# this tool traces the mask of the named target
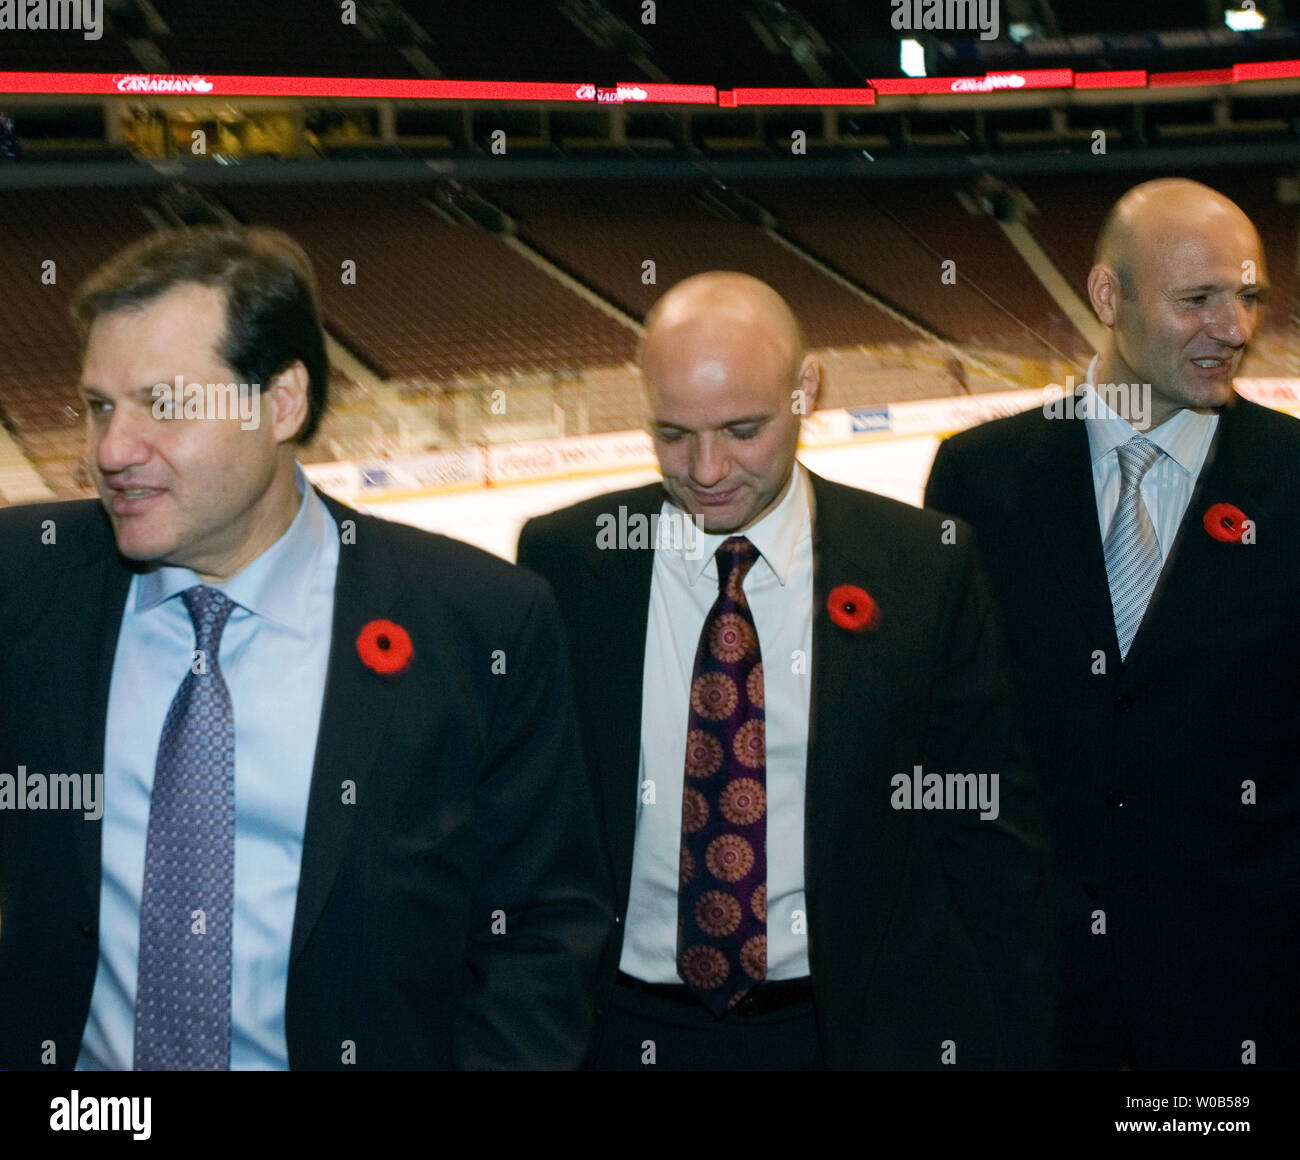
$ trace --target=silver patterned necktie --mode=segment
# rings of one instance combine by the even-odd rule
[[[1163,564],[1159,543],[1140,491],[1142,479],[1163,453],[1158,446],[1138,434],[1117,449],[1121,473],[1121,493],[1103,546],[1116,632],[1122,659],[1126,657],[1144,614]]]
[[[139,967],[135,1009],[135,1069],[228,1070],[231,1034],[231,930],[233,906],[235,809],[233,708],[218,662],[221,634],[236,605],[218,589],[197,585],[181,593],[196,631],[196,656],[168,711],[158,750],[149,817],[140,918]]]

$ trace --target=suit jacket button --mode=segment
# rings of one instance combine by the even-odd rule
[[[1132,696],[1126,693],[1121,693],[1115,697],[1113,702],[1115,710],[1121,713],[1125,713],[1131,710],[1133,702]]]
[[[1098,896],[1099,892],[1098,886],[1093,882],[1085,882],[1083,888],[1086,895],[1091,898],[1095,898]]]
[[[82,920],[77,923],[77,928],[82,935],[88,938],[93,938],[96,934],[95,924],[89,921]]]
[[[1109,805],[1117,808],[1122,807],[1125,803],[1125,799],[1121,790],[1115,789],[1108,793],[1106,800]]]

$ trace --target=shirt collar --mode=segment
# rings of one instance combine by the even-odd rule
[[[811,536],[809,485],[805,469],[796,460],[792,472],[792,480],[776,506],[743,533],[698,533],[699,548],[698,553],[673,547],[662,549],[682,555],[689,584],[694,587],[714,559],[718,548],[733,534],[743,534],[757,549],[781,585],[785,586],[794,567],[797,551],[802,541]],[[670,501],[665,501],[665,507],[678,511]]]
[[[1099,356],[1094,355],[1079,390],[1090,395],[1090,409],[1084,414],[1092,461],[1095,464],[1139,433],[1158,446],[1185,471],[1190,473],[1197,469],[1200,451],[1207,434],[1217,423],[1218,413],[1202,413],[1185,407],[1158,427],[1145,432],[1138,432],[1129,422],[1107,405],[1093,385]]]
[[[293,632],[304,635],[311,629],[308,620],[309,595],[314,579],[314,567],[328,535],[326,510],[298,463],[294,464],[294,483],[302,499],[297,514],[286,532],[268,549],[226,582],[215,586],[240,607],[279,624]],[[186,567],[164,565],[140,575],[136,593],[135,612],[144,612],[194,586],[206,583],[197,573]]]

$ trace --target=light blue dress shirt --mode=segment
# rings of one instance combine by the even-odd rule
[[[1217,412],[1199,412],[1184,408],[1158,427],[1141,433],[1164,452],[1143,478],[1140,491],[1159,544],[1162,560],[1167,560],[1217,431],[1219,416]],[[1101,538],[1104,542],[1117,507],[1123,482],[1117,448],[1139,432],[1124,418],[1107,405],[1092,385],[1097,362],[1094,356],[1080,390],[1091,394],[1086,423]]]
[[[235,728],[235,859],[232,940],[232,1069],[284,1069],[288,1064],[285,1018],[286,984],[307,807],[329,658],[339,546],[337,524],[297,466],[294,478],[303,502],[289,529],[272,547],[219,587],[236,605],[221,639],[219,662],[232,700]],[[161,567],[131,580],[117,645],[107,710],[98,967],[77,1069],[128,1069],[132,1067],[141,901],[148,820],[157,751],[167,711],[192,661],[196,633],[179,593],[204,581],[187,567]]]

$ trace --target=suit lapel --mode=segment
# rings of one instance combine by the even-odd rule
[[[342,531],[344,520],[357,521],[355,544],[341,543],[336,583],[329,667],[309,797],[290,961],[299,954],[321,911],[348,846],[354,810],[340,807],[343,780],[359,780],[373,763],[390,719],[393,697],[359,659],[354,643],[366,622],[385,617],[399,594],[396,568],[373,521],[321,495]],[[87,531],[85,560],[67,571],[69,590],[65,599],[52,599],[64,611],[49,623],[57,626],[58,636],[44,652],[54,664],[67,657],[68,675],[59,681],[60,695],[51,705],[51,728],[65,738],[68,770],[103,770],[108,698],[124,607],[132,573],[118,555],[107,520]],[[71,833],[88,898],[97,905],[100,894],[102,823],[86,824],[78,817]],[[67,640],[82,642],[82,651],[65,649]]]
[[[57,602],[63,611],[59,619],[60,639],[45,652],[55,664],[63,657],[74,669],[60,685],[63,691],[53,706],[55,735],[67,738],[68,770],[104,771],[107,708],[117,644],[132,573],[118,556],[111,530],[105,518],[103,543],[92,547],[84,567],[77,571],[77,585],[82,588],[79,598]],[[102,820],[89,825],[77,815],[71,831],[87,895],[97,910],[100,897]],[[82,649],[66,650],[67,640],[81,642]]]
[[[864,524],[861,511],[848,508],[841,498],[847,492],[810,472],[815,504],[813,524],[814,593],[808,757],[805,781],[805,889],[809,902],[811,947],[837,939],[837,916],[818,912],[815,900],[833,897],[844,872],[840,862],[845,846],[869,840],[875,844],[868,879],[854,884],[864,912],[852,929],[875,932],[885,929],[904,863],[905,830],[890,824],[887,787],[867,785],[863,772],[874,740],[888,735],[889,689],[894,680],[887,651],[873,632],[851,633],[833,624],[826,607],[831,590],[846,583],[877,594],[889,586],[885,573],[893,569],[889,545],[871,544],[880,527]]]
[[[375,760],[388,727],[394,701],[389,688],[360,662],[355,643],[364,625],[373,620],[387,618],[399,594],[396,565],[382,536],[382,522],[362,515],[321,494],[342,535],[346,521],[353,521],[355,543],[343,536],[337,570],[329,663],[308,803],[298,893],[290,954],[291,963],[299,956],[323,908],[349,846],[355,811],[342,803],[343,782],[348,779],[360,786]]]
[[[632,866],[640,756],[642,702],[649,607],[655,550],[597,550],[592,539],[589,560],[596,575],[590,633],[582,658],[574,656],[574,664],[586,663],[599,686],[594,692],[599,708],[594,725],[605,751],[595,756],[598,806],[603,818],[616,885],[621,894],[620,909],[625,906]],[[660,511],[665,497],[661,485],[656,483],[623,496],[628,516],[640,515],[648,517]]]
[[[1203,518],[1208,507],[1215,503],[1229,503],[1241,509],[1249,519],[1257,516],[1267,491],[1270,472],[1266,443],[1254,434],[1256,413],[1234,393],[1232,401],[1221,410],[1219,426],[1142,621],[1131,647],[1125,666],[1140,665],[1169,630],[1181,634],[1222,601],[1232,582],[1232,553],[1203,529]]]
[[[1044,420],[1039,427],[1037,440],[1029,445],[1025,454],[1040,478],[1027,489],[1027,518],[1031,521],[1034,541],[1042,544],[1058,581],[1061,599],[1078,615],[1089,638],[1105,648],[1108,654],[1119,655],[1098,518],[1086,426],[1082,419]]]

